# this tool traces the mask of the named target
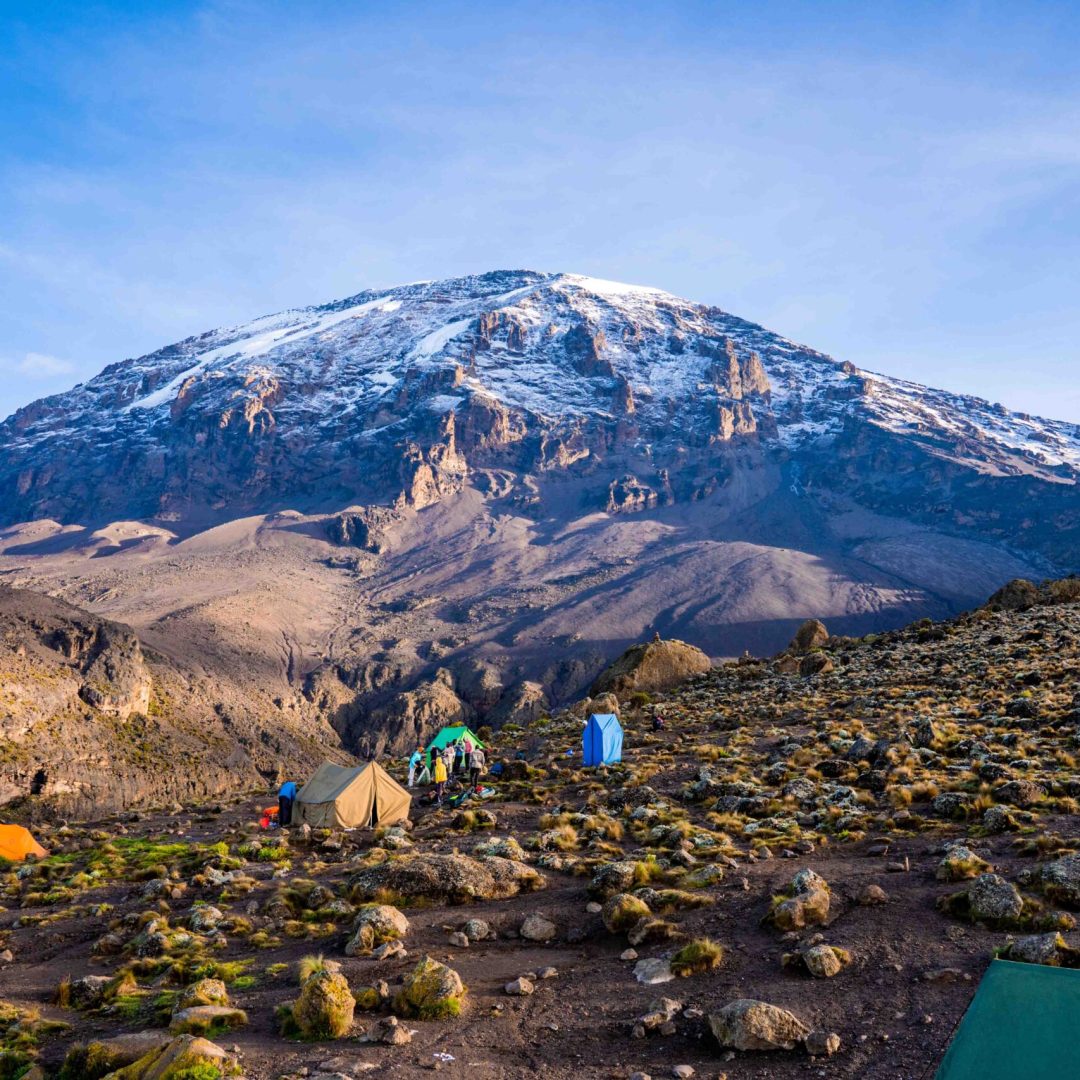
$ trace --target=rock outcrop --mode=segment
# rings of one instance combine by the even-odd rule
[[[636,691],[649,692],[666,690],[695,675],[707,672],[712,666],[709,657],[698,648],[678,640],[655,640],[649,643],[632,646],[598,676],[590,688],[590,693],[593,697],[610,692],[623,699]]]

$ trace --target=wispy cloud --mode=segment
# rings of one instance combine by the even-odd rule
[[[72,375],[76,370],[75,365],[69,361],[50,355],[38,352],[27,352],[20,357],[0,357],[0,372],[13,374],[36,380],[48,380]]]

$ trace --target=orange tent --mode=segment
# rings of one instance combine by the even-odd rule
[[[0,825],[0,859],[11,861],[23,861],[29,854],[41,858],[49,854],[36,841],[30,832],[25,827],[14,825]]]

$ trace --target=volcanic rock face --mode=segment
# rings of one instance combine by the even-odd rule
[[[231,741],[273,739],[292,725],[311,724],[336,747],[399,752],[448,719],[495,723],[532,716],[581,696],[612,655],[659,632],[714,657],[782,649],[803,620],[820,616],[835,635],[855,634],[967,608],[1009,580],[1080,567],[1080,429],[864,372],[722,311],[653,290],[564,274],[507,271],[378,291],[205,334],[110,367],[84,385],[21,410],[0,425],[0,572],[13,584],[53,594],[131,625],[145,644],[216,688],[203,703]],[[78,672],[82,705],[118,720],[147,712],[123,640],[113,639],[98,668]]]

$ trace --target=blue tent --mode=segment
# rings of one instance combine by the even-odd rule
[[[591,714],[583,733],[583,745],[584,765],[589,766],[605,765],[621,761],[623,741],[623,730],[616,714]]]

